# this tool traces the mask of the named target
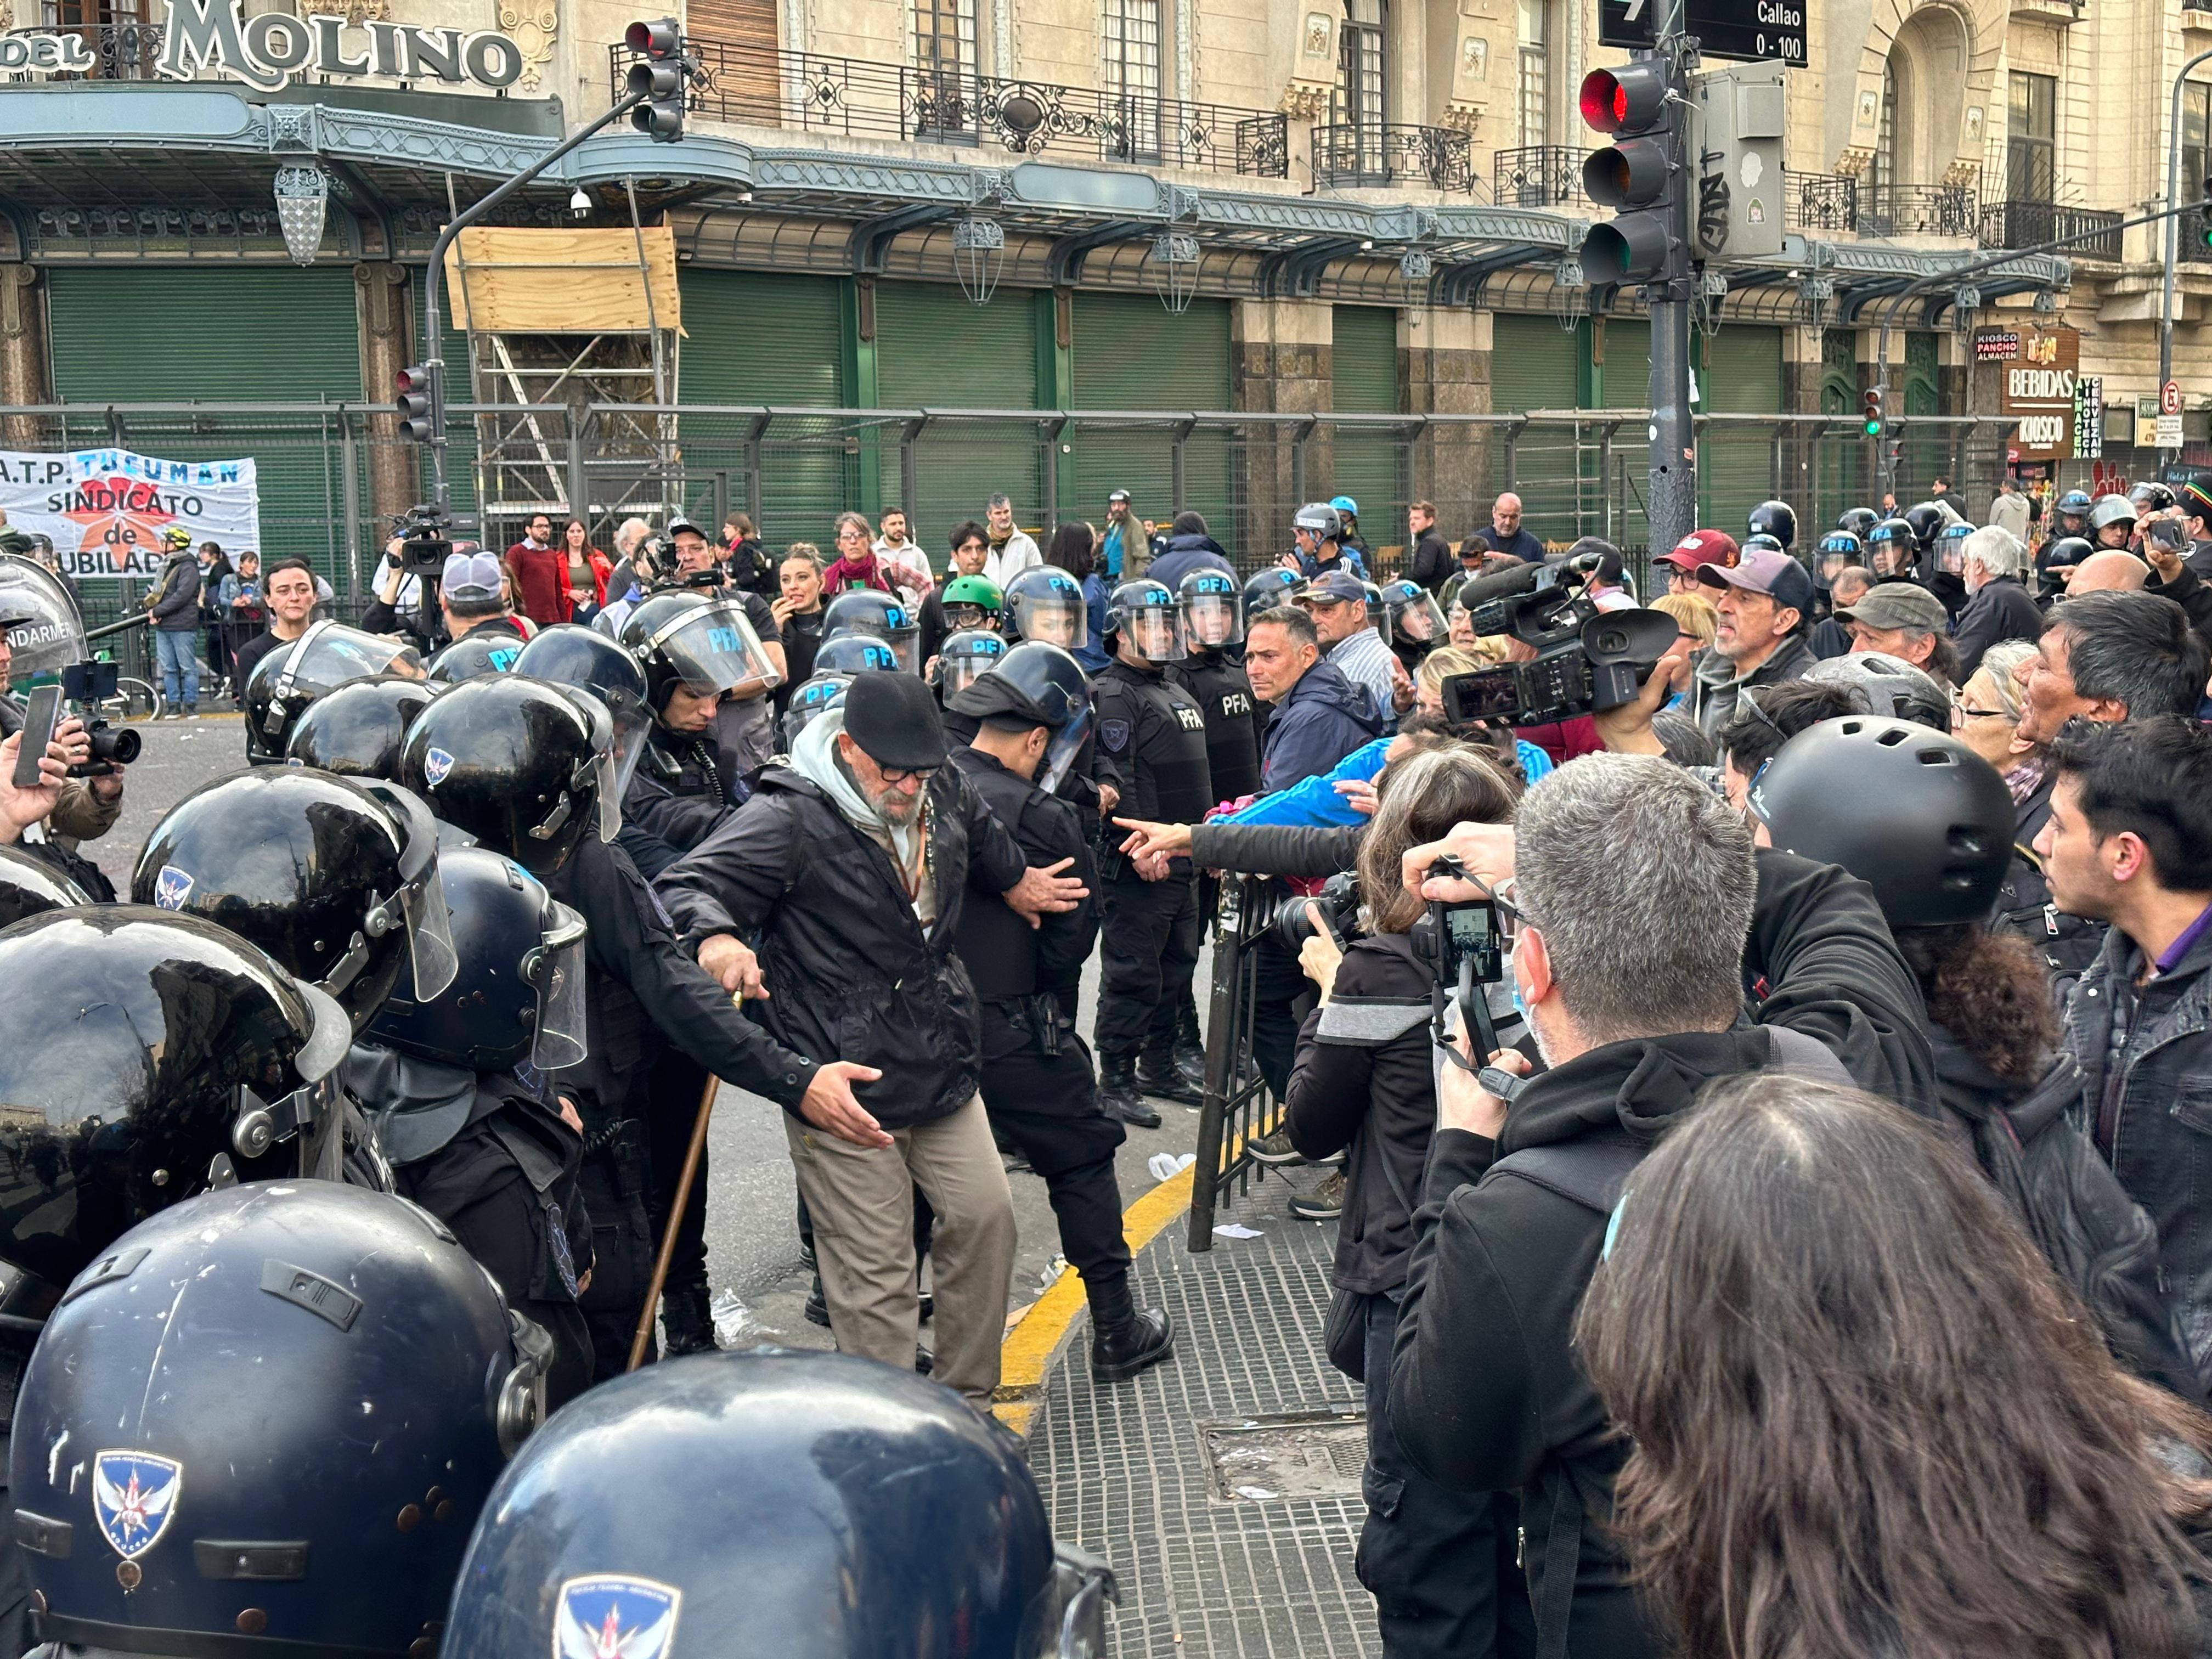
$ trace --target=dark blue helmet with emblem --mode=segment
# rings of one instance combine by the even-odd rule
[[[1812,570],[1816,586],[1820,591],[1826,592],[1844,568],[1863,564],[1864,550],[1860,536],[1845,530],[1830,532],[1819,544]]]
[[[852,674],[823,671],[817,661],[816,673],[793,689],[781,720],[780,742],[782,751],[788,754],[799,734],[813,719],[832,708],[841,706],[845,689],[852,683]]]
[[[1748,515],[1747,530],[1751,535],[1771,535],[1785,551],[1794,545],[1796,531],[1796,520],[1794,509],[1780,500],[1768,500],[1753,507]]]
[[[602,840],[611,842],[618,831],[620,793],[614,770],[614,725],[610,710],[592,694],[512,673],[466,681],[440,696],[414,721],[402,746],[399,781],[420,796],[435,816],[540,875],[556,872],[595,823]]]
[[[1087,606],[1082,587],[1068,572],[1054,566],[1039,565],[1018,572],[1002,586],[1002,630],[1009,641],[1039,641],[1073,651],[1090,646]]]
[[[276,764],[283,761],[292,726],[319,698],[343,684],[374,675],[393,673],[412,678],[422,677],[422,665],[416,650],[403,642],[330,621],[313,623],[301,638],[276,647],[262,658],[249,678],[244,696],[249,764]]]
[[[1042,723],[1052,733],[1033,781],[1046,793],[1054,793],[1091,734],[1093,706],[1090,683],[1081,666],[1068,652],[1042,641],[1026,641],[1012,647],[969,689],[946,700],[948,708],[979,720],[1002,714]]]
[[[1839,515],[1837,525],[1838,530],[1850,533],[1863,541],[1880,520],[1881,516],[1871,507],[1860,507],[1848,509]]]
[[[1443,644],[1448,637],[1448,623],[1433,594],[1413,580],[1402,579],[1382,584],[1379,591],[1381,607],[1386,622],[1385,635],[1395,644],[1402,642],[1424,652]]]
[[[1290,605],[1292,594],[1304,584],[1299,573],[1278,566],[1271,566],[1255,574],[1245,581],[1243,591],[1244,613],[1248,621],[1260,611]]]
[[[453,952],[436,877],[436,827],[423,803],[397,785],[374,779],[343,779],[300,766],[248,770],[203,786],[167,812],[147,841],[131,881],[131,902],[202,917],[257,945],[291,973],[337,998],[358,1032],[374,1017],[407,967],[412,994],[425,998],[445,989],[454,976]]]
[[[1116,635],[1146,661],[1160,664],[1178,660],[1185,654],[1182,647],[1179,611],[1176,595],[1162,583],[1147,578],[1122,583],[1114,589],[1109,599],[1106,631],[1109,636]]]
[[[200,918],[125,904],[52,910],[0,930],[0,981],[15,988],[0,1006],[0,1161],[15,1172],[15,1196],[0,1224],[0,1307],[13,1325],[45,1316],[67,1283],[131,1226],[184,1198],[228,1180],[297,1174],[304,1140],[297,1132],[331,1121],[337,1108],[332,1077],[353,1036],[345,1012],[326,994],[297,981],[254,945]]]
[[[377,675],[343,685],[318,699],[294,725],[284,751],[286,759],[336,775],[396,780],[400,746],[407,726],[439,690],[435,684],[398,675]]]
[[[1965,567],[1965,541],[1975,532],[1977,526],[1963,522],[1946,525],[1938,532],[1936,541],[1936,569],[1963,577]]]
[[[580,915],[553,898],[541,882],[511,859],[486,848],[444,848],[437,868],[458,965],[450,984],[436,994],[413,998],[404,986],[393,994],[362,1036],[364,1043],[471,1071],[497,1073],[526,1060],[541,1071],[577,1064],[586,1057],[584,950],[585,925]]]
[[[673,1659],[1068,1659],[1104,1652],[1103,1607],[1115,1591],[1105,1564],[1054,1543],[1042,1499],[1017,1443],[944,1388],[854,1357],[770,1349],[675,1360],[618,1378],[574,1401],[526,1446],[501,1479],[470,1543],[445,1632],[445,1653],[472,1659],[588,1659],[602,1654]]]
[[[895,652],[900,669],[919,672],[918,655],[919,620],[915,612],[897,595],[866,588],[849,590],[832,599],[823,611],[821,635],[822,643],[852,634],[883,641]]]
[[[698,694],[726,693],[750,685],[775,686],[780,680],[740,603],[725,597],[710,598],[696,591],[658,593],[639,603],[624,620],[621,641],[642,669],[646,682],[645,701],[656,715],[665,710],[672,692],[681,686]]]
[[[1204,568],[1189,572],[1177,583],[1176,596],[1187,642],[1192,650],[1217,650],[1240,642],[1243,636],[1244,611],[1243,593],[1233,576],[1218,569]]]
[[[1868,533],[1865,542],[1867,554],[1877,575],[1902,574],[1916,558],[1918,540],[1912,526],[1901,517],[1882,520]]]
[[[947,635],[939,647],[938,667],[940,698],[949,697],[970,684],[1004,657],[1009,647],[1000,635],[984,628],[959,630]]]
[[[437,653],[428,667],[430,680],[449,684],[458,684],[483,676],[514,672],[525,642],[507,633],[476,630],[449,643]]]
[[[2080,535],[2086,529],[2087,519],[2094,504],[2093,499],[2087,490],[2076,489],[2066,491],[2058,497],[2053,507],[2054,514],[2060,519],[2071,518],[2080,521],[2069,529],[2061,526],[2061,533]]]
[[[899,672],[902,665],[890,643],[868,635],[849,634],[823,641],[817,650],[814,666],[817,673],[835,673],[845,676],[870,672]]]
[[[65,1651],[268,1659],[272,1656],[425,1656],[432,1653],[471,1529],[503,1467],[539,1420],[550,1343],[535,1326],[509,1312],[496,1286],[442,1224],[405,1200],[314,1180],[237,1185],[180,1203],[115,1240],[71,1285],[33,1355],[15,1402],[9,1483],[15,1540],[33,1589],[40,1638]]]

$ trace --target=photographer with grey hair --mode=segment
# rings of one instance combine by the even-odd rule
[[[1852,1082],[1926,1115],[1936,1109],[1934,1062],[1921,994],[1869,887],[1839,869],[1754,845],[1741,817],[1689,773],[1649,752],[1649,696],[1601,723],[1620,751],[1573,760],[1528,790],[1511,827],[1466,823],[1403,858],[1407,888],[1448,904],[1491,897],[1512,939],[1509,971],[1548,1070],[1522,1081],[1528,1062],[1501,1049],[1478,1078],[1464,1036],[1440,1074],[1438,1127],[1398,1318],[1388,1412],[1407,1459],[1422,1474],[1462,1491],[1521,1491],[1540,1652],[1657,1656],[1670,1643],[1638,1601],[1610,1529],[1613,1485],[1626,1455],[1571,1343],[1575,1311],[1601,1253],[1610,1212],[1638,1160],[1714,1079],[1780,1068]],[[1461,873],[1431,873],[1449,855]]]
[[[1959,684],[1972,678],[1988,647],[2007,640],[2035,640],[2042,631],[2045,618],[2024,584],[2029,556],[2024,544],[2008,530],[1994,525],[1978,529],[1965,538],[1963,578],[1969,597],[1953,629],[1953,643],[1959,657]]]

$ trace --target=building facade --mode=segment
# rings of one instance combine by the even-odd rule
[[[490,223],[666,231],[682,312],[579,374],[562,341],[447,329],[445,356],[472,399],[459,493],[494,523],[569,503],[604,530],[628,511],[750,506],[772,540],[824,539],[836,508],[904,503],[930,541],[1004,487],[1031,522],[1102,512],[1109,488],[1130,488],[1148,517],[1197,506],[1250,558],[1273,550],[1301,494],[1351,494],[1372,527],[1427,495],[1462,534],[1514,483],[1544,534],[1638,536],[1649,328],[1635,295],[1583,286],[1580,76],[1625,55],[1596,42],[1596,9],[1559,0],[692,0],[682,18],[704,66],[680,145],[615,126],[592,138]],[[421,346],[427,256],[445,220],[610,106],[632,60],[618,43],[631,12],[599,0],[0,0],[0,447],[106,441],[260,455],[270,546],[345,565],[422,489],[416,457],[377,408]],[[2212,9],[2176,0],[1836,0],[1808,11],[1806,63],[1790,70],[1783,254],[1715,267],[1696,348],[1704,513],[1723,524],[1774,489],[1823,515],[1873,496],[1875,457],[1856,428],[1860,392],[1881,379],[1897,416],[1901,497],[1943,472],[1985,493],[2002,469],[2087,484],[2150,475],[2158,373],[2163,227],[2120,227],[2164,198],[2171,80],[2212,38]],[[2021,439],[1992,338],[2073,331],[2075,374],[2102,380],[2102,455]],[[2211,253],[2185,225],[2173,318],[2186,460],[2212,459]],[[2212,174],[2212,77],[2184,89],[2180,178]],[[2072,245],[1962,277],[1953,266],[2062,237]]]

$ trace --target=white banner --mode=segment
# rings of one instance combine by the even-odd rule
[[[163,460],[112,447],[62,453],[0,453],[0,503],[10,526],[52,540],[62,570],[80,579],[154,576],[161,564],[161,535],[172,526],[182,526],[196,544],[212,540],[231,555],[259,549],[257,466],[253,459],[196,462]]]

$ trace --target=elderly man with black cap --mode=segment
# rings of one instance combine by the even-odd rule
[[[918,1185],[938,1217],[933,1244],[936,1378],[985,1407],[995,1387],[1016,1237],[1010,1194],[979,1093],[982,1068],[976,991],[955,949],[966,901],[992,891],[1030,926],[1088,896],[1066,861],[1036,869],[949,757],[933,696],[918,676],[881,672],[856,676],[840,706],[815,717],[794,744],[789,764],[766,768],[754,795],[659,879],[659,889],[701,964],[728,989],[763,999],[759,1016],[784,1046],[818,1060],[833,1058],[875,1068],[882,1075],[854,1091],[878,1127],[873,1146],[858,1146],[787,1116],[787,1139],[812,1223],[832,1331],[841,1349],[904,1368],[913,1362],[920,1320],[911,1194]]]
[[[1130,1254],[1124,1237],[1114,1156],[1127,1137],[1122,1122],[1102,1107],[1091,1054],[1074,1027],[1079,975],[1100,932],[1098,905],[1087,900],[1073,911],[1046,916],[1035,930],[1007,907],[981,902],[963,908],[956,941],[981,1006],[982,1097],[993,1128],[1046,1182],[1066,1257],[1082,1278],[1091,1316],[1093,1376],[1119,1382],[1170,1356],[1173,1327],[1164,1310],[1136,1311],[1127,1288]],[[1053,792],[1089,734],[1091,694],[1078,662],[1060,647],[1034,641],[1016,646],[994,667],[948,700],[949,708],[977,722],[974,736],[951,757],[1035,867],[1067,862],[1091,884],[1092,860],[1084,813]]]

